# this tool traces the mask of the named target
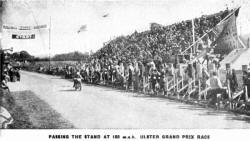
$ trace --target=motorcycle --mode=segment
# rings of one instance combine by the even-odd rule
[[[74,79],[74,86],[73,86],[77,92],[77,90],[81,91],[82,87],[81,84],[81,80],[77,79]]]
[[[152,90],[154,95],[158,95],[158,94],[160,91],[160,82],[159,84],[160,80],[160,77],[158,72],[154,72],[151,77],[150,79],[151,87]]]

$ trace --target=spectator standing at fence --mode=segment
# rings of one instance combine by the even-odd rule
[[[128,81],[127,88],[128,90],[133,87],[133,79],[134,71],[134,67],[133,67],[131,62],[130,61],[128,68]]]
[[[207,95],[210,100],[209,103],[211,104],[215,104],[217,98],[217,94],[221,94],[224,99],[228,97],[226,93],[226,88],[222,87],[222,85],[220,79],[218,77],[216,72],[214,71],[209,79],[207,81],[207,85],[211,88],[208,91],[208,95]]]
[[[248,99],[250,96],[250,70],[247,69],[247,64],[246,66],[246,69],[244,70],[243,71],[243,80],[244,92],[246,95],[246,91],[247,93]],[[244,99],[248,100],[245,98],[245,96],[245,94],[244,96],[243,95]],[[247,91],[246,90],[247,88]]]
[[[158,81],[159,73],[156,68],[157,67],[153,67],[152,69],[151,76],[151,83],[152,89],[155,94],[156,91],[156,86]]]
[[[209,59],[208,60],[208,70],[209,74],[213,73],[215,70],[217,73],[216,68],[216,67],[213,59],[211,58]]]
[[[139,79],[140,71],[139,66],[137,61],[134,61],[134,90],[137,91],[138,91],[139,87]]]
[[[140,83],[139,87],[142,88],[143,93],[144,92],[145,78],[145,68],[142,62],[140,61],[138,61],[138,65],[140,73],[139,71],[139,85]]]
[[[185,72],[187,77],[188,87],[187,94],[191,94],[190,93],[192,90],[192,81],[194,77],[194,71],[193,64],[191,63],[189,63],[187,67]]]
[[[230,84],[230,89],[232,93],[236,92],[236,91],[238,87],[238,85],[236,73],[234,69],[233,68],[230,75],[229,73],[228,80]]]
[[[124,66],[123,62],[120,62],[118,69],[118,73],[123,77],[124,77]]]
[[[230,65],[231,64],[226,64],[226,82],[230,90],[231,94],[233,94],[236,90],[238,86],[238,84],[236,74],[234,68],[232,71]]]

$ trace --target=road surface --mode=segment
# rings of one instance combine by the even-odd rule
[[[15,92],[29,90],[49,105],[66,119],[72,123],[75,128],[154,128],[152,129],[161,128],[203,128],[207,129],[214,128],[250,128],[250,117],[243,115],[238,115],[222,111],[217,111],[213,109],[207,109],[194,105],[190,105],[170,100],[163,98],[151,97],[140,94],[130,93],[123,91],[105,87],[83,84],[83,88],[82,91],[76,91],[72,88],[73,82],[61,78],[56,76],[52,76],[30,72],[21,71],[21,82],[9,83],[10,90]]]

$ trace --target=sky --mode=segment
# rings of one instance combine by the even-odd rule
[[[249,34],[250,30],[249,26],[250,22],[250,2],[246,0],[164,0],[106,0],[102,1],[98,0],[9,0],[7,4],[6,9],[3,13],[3,25],[20,26],[33,26],[46,24],[48,28],[44,29],[27,31],[25,32],[18,30],[2,30],[2,48],[8,48],[13,47],[15,51],[27,50],[30,54],[37,56],[45,56],[76,51],[85,52],[91,51],[96,51],[102,47],[103,43],[122,35],[128,35],[132,33],[136,30],[139,32],[149,30],[149,25],[154,22],[164,25],[172,24],[180,21],[194,18],[206,14],[212,14],[226,9],[226,7],[232,8],[241,5],[241,9],[237,21],[239,34]],[[11,39],[11,34],[35,34],[35,39]],[[86,31],[78,33],[79,28],[84,25],[86,25]],[[107,18],[102,16],[108,14]],[[49,27],[51,27],[50,34],[49,33]]]

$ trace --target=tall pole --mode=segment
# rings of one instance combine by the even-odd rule
[[[2,81],[3,76],[3,72],[4,58],[4,53],[2,49],[2,35],[3,37],[2,33],[3,35],[2,28],[2,19],[3,11],[4,5],[3,7],[4,3],[5,2],[1,1],[2,4],[0,8],[1,17],[0,22],[1,20],[1,25],[0,29],[1,27],[0,31],[1,29],[0,34],[1,34],[0,41],[0,84]]]
[[[193,36],[193,44],[195,44],[195,24],[194,24],[194,19],[192,19],[192,36]],[[194,45],[193,52],[196,53],[196,48],[195,45]],[[193,53],[191,52],[191,53]],[[191,55],[192,55],[192,54]]]
[[[3,78],[3,74],[4,60],[4,52],[0,47],[0,82],[2,82]]]
[[[50,23],[49,28],[49,69],[50,71],[51,63],[50,51],[51,47],[51,15],[50,17],[50,21],[49,25]]]

